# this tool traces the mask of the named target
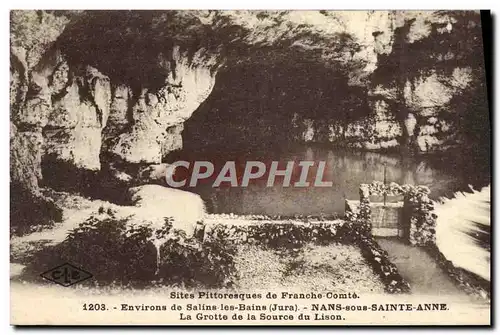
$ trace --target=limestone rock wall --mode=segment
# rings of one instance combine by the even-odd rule
[[[101,166],[99,156],[101,145],[101,133],[106,124],[109,115],[111,91],[109,78],[101,73],[96,69],[88,66],[81,70],[77,69],[73,73],[63,60],[57,67],[51,76],[60,78],[60,82],[52,81],[50,99],[52,103],[48,115],[48,120],[43,131],[45,142],[45,154],[55,161],[67,162],[78,169],[99,170]]]
[[[383,150],[403,147],[410,141],[421,152],[438,151],[460,142],[456,137],[456,128],[443,111],[452,98],[467,90],[474,75],[474,69],[457,66],[449,75],[428,71],[405,82],[402,98],[390,85],[372,85],[370,75],[379,66],[380,56],[393,53],[395,31],[410,22],[406,37],[411,44],[429,36],[430,22],[444,25],[439,34],[449,34],[456,29],[450,17],[428,13],[383,11],[379,12],[280,12],[224,11],[168,13],[85,13],[62,11],[14,11],[11,15],[11,63],[10,72],[11,134],[11,180],[35,191],[43,174],[42,162],[63,163],[75,169],[90,171],[103,171],[103,165],[116,162],[135,165],[158,165],[169,152],[183,148],[182,131],[185,123],[212,92],[217,74],[222,64],[227,65],[224,71],[231,71],[231,65],[282,62],[293,53],[295,62],[306,57],[325,66],[340,66],[348,76],[349,85],[368,87],[371,113],[354,119],[335,117],[325,120],[310,117],[311,111],[303,110],[291,120],[291,140],[318,142],[369,150]],[[273,129],[290,126],[278,117],[271,128],[259,119],[249,126],[251,130],[273,133]],[[111,15],[129,19],[111,26],[102,16]],[[399,107],[390,103],[397,100],[409,110],[404,117],[397,117]],[[99,32],[97,23],[103,24],[107,39],[97,41],[94,33]],[[134,46],[121,45],[117,53],[113,46],[121,37]],[[454,60],[457,55],[436,53],[441,61]],[[117,172],[124,181],[136,177]],[[95,44],[101,49],[97,52],[88,47]],[[74,30],[64,36],[67,26]],[[268,130],[258,130],[262,122]]]
[[[39,181],[42,177],[41,162],[45,152],[42,130],[47,124],[52,102],[50,84],[46,69],[51,67],[54,59],[50,57],[44,57],[45,53],[49,50],[68,22],[68,18],[64,16],[57,16],[41,11],[12,11],[11,15],[10,98],[10,154],[11,182],[25,190],[38,194]],[[50,56],[58,56],[52,52]],[[57,78],[52,78],[57,82]]]
[[[460,129],[454,123],[458,118],[453,109],[449,107],[450,101],[469,89],[472,78],[472,71],[470,67],[462,68],[457,66],[450,76],[439,75],[434,72],[426,76],[422,76],[411,82],[406,83],[404,91],[404,101],[407,105],[409,112],[404,119],[397,119],[397,106],[391,105],[383,99],[374,99],[371,103],[371,113],[365,117],[350,121],[338,119],[322,120],[313,120],[297,114],[292,121],[292,127],[296,132],[294,136],[297,140],[307,142],[332,143],[337,145],[369,150],[381,150],[404,147],[407,142],[413,143],[416,151],[422,153],[445,151],[460,144],[462,139],[457,134]],[[381,95],[387,97],[393,96],[396,92],[386,89],[382,93],[379,86],[368,92],[374,96]]]
[[[172,151],[182,148],[182,137],[183,123],[209,95],[215,82],[215,74],[209,68],[187,64],[186,60],[176,47],[174,57],[176,69],[158,91],[144,88],[136,96],[131,88],[123,84],[112,84],[110,78],[91,66],[70,66],[57,49],[48,49],[40,69],[31,70],[29,79],[25,77],[22,67],[11,67],[11,106],[13,106],[11,120],[11,180],[22,183],[29,189],[36,189],[42,176],[41,163],[44,158],[53,163],[64,163],[77,169],[97,171],[101,169],[100,154],[105,153],[114,154],[127,163],[161,163],[162,157]]]
[[[166,49],[169,53],[159,53],[156,66],[167,74],[161,85],[153,87],[146,82],[139,88],[130,83],[113,80],[83,58],[76,62],[69,59],[61,45],[60,38],[66,27],[78,19],[79,13],[44,11],[12,11],[11,16],[11,42],[10,95],[11,115],[10,148],[11,182],[35,194],[43,177],[42,167],[45,161],[48,169],[61,162],[65,168],[86,171],[99,171],[110,162],[102,159],[103,154],[126,163],[161,163],[162,157],[174,150],[182,148],[182,137],[183,123],[210,94],[215,82],[215,77],[218,64],[203,48],[188,51],[176,45]],[[124,171],[117,171],[122,176]]]
[[[164,85],[157,92],[144,87],[136,98],[130,95],[130,90],[123,86],[116,88],[112,103],[112,118],[106,134],[117,136],[111,140],[107,149],[111,153],[115,154],[125,161],[132,163],[148,163],[157,164],[161,163],[162,157],[174,150],[182,148],[182,139],[180,135],[184,121],[189,118],[192,114],[211,92],[215,83],[215,74],[210,67],[210,59],[206,63],[188,62],[188,54],[182,54],[178,47],[173,49],[172,61],[174,70],[169,75]],[[129,128],[120,133],[119,129]],[[195,54],[195,58],[200,56]]]
[[[331,143],[336,146],[341,147],[348,147],[366,150],[371,150],[376,151],[390,149],[395,149],[401,147],[403,134],[401,124],[390,111],[389,106],[383,101],[377,101],[372,104],[372,110],[371,114],[363,118],[351,121],[339,120],[314,120],[306,118],[301,119],[297,114],[292,121],[292,128],[295,132],[294,138],[299,141],[322,143]]]

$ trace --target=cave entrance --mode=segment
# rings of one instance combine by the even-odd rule
[[[371,112],[366,87],[349,86],[349,77],[342,71],[325,68],[322,64],[297,62],[292,65],[274,64],[266,66],[259,64],[246,64],[219,71],[215,86],[211,94],[185,123],[183,135],[184,148],[188,150],[204,150],[223,147],[227,150],[267,150],[286,147],[292,143],[308,141],[322,143],[329,143],[330,132],[335,131],[342,137],[342,128],[354,121],[368,116]],[[314,134],[307,133],[310,127],[314,128]]]
[[[352,123],[370,113],[366,91],[362,88],[349,86],[346,75],[319,65],[298,63],[291,66],[241,66],[222,71],[218,75],[213,92],[184,124],[183,136],[183,150],[170,154],[165,161],[169,163],[181,160],[190,161],[208,161],[220,168],[228,161],[235,161],[237,171],[244,171],[247,161],[261,161],[268,166],[276,160],[282,169],[289,162],[311,161],[325,163],[324,180],[332,183],[330,187],[315,187],[313,183],[307,187],[283,187],[283,177],[277,177],[275,185],[268,186],[266,177],[244,187],[232,187],[227,183],[212,188],[212,182],[198,183],[194,188],[187,185],[182,189],[200,194],[205,201],[209,212],[220,213],[280,215],[323,215],[344,214],[344,199],[357,198],[359,184],[383,179],[383,165],[387,163],[387,172],[391,180],[402,183],[410,181],[417,184],[436,183],[438,193],[449,188],[454,181],[454,177],[431,168],[419,170],[419,163],[415,159],[403,164],[403,158],[398,155],[353,151],[342,148],[343,141],[342,133],[337,133],[339,143],[332,143],[330,133],[337,131],[335,127]]]

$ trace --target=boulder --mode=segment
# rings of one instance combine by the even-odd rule
[[[151,222],[156,225],[162,225],[165,218],[169,217],[173,219],[173,228],[184,230],[188,236],[192,236],[195,229],[196,223],[202,221],[206,213],[205,205],[202,199],[199,195],[189,192],[165,187],[158,185],[144,185],[136,187],[130,188],[128,192],[131,201],[134,206],[130,209],[135,216]]]
[[[152,164],[145,167],[139,169],[137,179],[142,183],[150,183],[161,184],[166,185],[166,180],[167,172],[171,166],[171,164],[165,163],[160,164]]]

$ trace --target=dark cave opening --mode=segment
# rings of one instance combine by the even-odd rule
[[[370,111],[366,87],[351,86],[348,84],[349,76],[340,69],[326,68],[322,65],[303,62],[295,62],[291,64],[273,64],[269,65],[255,64],[246,64],[222,70],[217,77],[216,84],[211,94],[184,124],[183,143],[185,150],[212,150],[217,147],[224,147],[225,149],[262,148],[266,149],[285,146],[296,141],[303,130],[299,124],[305,118],[326,124],[330,120],[336,120],[346,124],[369,115]],[[318,137],[317,142],[323,142]]]

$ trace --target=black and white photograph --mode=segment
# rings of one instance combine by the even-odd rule
[[[492,275],[491,196],[492,145],[490,11],[460,10],[11,10],[10,14],[10,321],[12,325],[110,325],[383,326],[402,325],[491,326]]]

